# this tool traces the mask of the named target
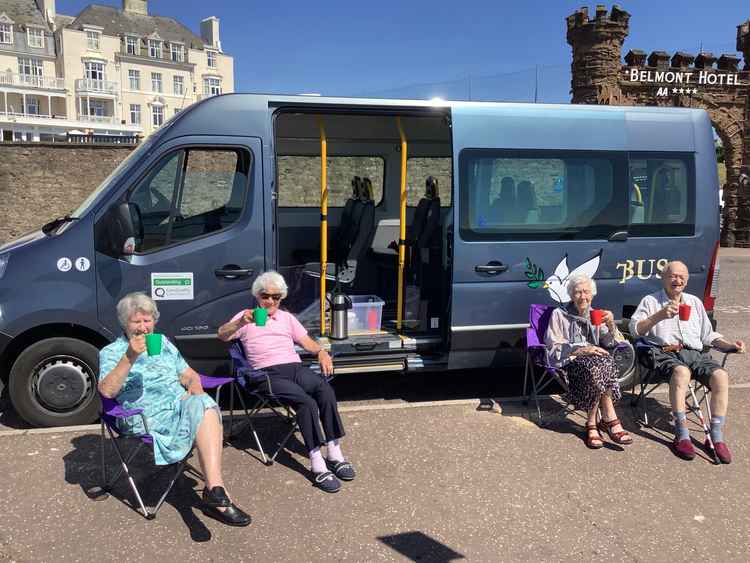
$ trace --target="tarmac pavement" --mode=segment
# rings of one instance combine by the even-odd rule
[[[105,501],[91,501],[83,491],[98,482],[98,432],[90,429],[69,431],[57,430],[0,432],[0,514],[0,562],[11,561],[455,561],[463,559],[471,561],[747,561],[750,524],[750,446],[741,437],[750,435],[750,388],[732,389],[728,434],[736,460],[731,465],[714,466],[703,453],[690,463],[676,458],[667,447],[672,436],[665,420],[652,429],[639,429],[624,406],[619,409],[636,442],[626,449],[612,444],[600,451],[587,450],[581,439],[583,419],[578,413],[555,419],[558,403],[545,403],[552,424],[544,429],[529,421],[520,403],[502,402],[495,410],[479,410],[477,401],[348,406],[342,414],[348,432],[343,449],[358,470],[357,479],[330,496],[311,487],[300,441],[292,439],[290,454],[280,454],[279,462],[269,468],[257,461],[249,439],[240,439],[224,449],[225,477],[229,493],[254,519],[249,528],[229,528],[204,516],[197,507],[202,483],[193,477],[183,477],[156,519],[148,522],[123,503],[131,498],[126,485]],[[258,421],[267,443],[282,430],[268,418]],[[658,394],[648,402],[654,413],[665,414],[666,395]],[[701,444],[703,432],[694,425],[693,437]]]

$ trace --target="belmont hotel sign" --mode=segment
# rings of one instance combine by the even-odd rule
[[[634,68],[625,72],[631,82],[660,85],[657,91],[657,96],[665,96],[678,93],[683,94],[698,93],[698,86],[714,86],[718,85],[735,86],[742,84],[737,73],[718,73],[710,71],[666,71],[644,70]]]

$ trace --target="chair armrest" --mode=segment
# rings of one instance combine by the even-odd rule
[[[113,406],[108,407],[107,410],[103,410],[103,415],[111,416],[117,418],[123,418],[138,415],[143,413],[143,409],[138,408],[134,409],[127,409],[118,404]]]
[[[230,383],[234,380],[232,377],[216,377],[199,374],[201,384],[204,389],[213,389],[220,386],[225,384]]]

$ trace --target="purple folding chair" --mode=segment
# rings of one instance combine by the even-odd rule
[[[100,394],[102,408],[100,412],[101,424],[101,450],[102,486],[90,488],[87,492],[90,497],[100,501],[107,498],[112,488],[120,476],[124,473],[135,496],[143,516],[150,520],[155,518],[158,511],[162,505],[177,479],[182,473],[191,451],[179,462],[172,464],[175,468],[168,486],[153,509],[149,510],[145,505],[139,490],[128,466],[144,445],[153,446],[153,439],[149,433],[148,422],[141,409],[124,409],[116,400],[104,397]],[[138,435],[120,433],[116,421],[132,416],[140,416],[146,432]],[[107,479],[105,452],[107,440],[111,443],[119,459],[121,467],[111,479]],[[204,389],[210,389],[217,388],[217,404],[220,398],[220,390],[222,385],[233,382],[232,378],[201,376],[201,382]],[[118,442],[126,438],[139,439],[138,445],[126,458]],[[109,441],[105,435],[105,428],[109,438]]]
[[[554,307],[541,304],[531,304],[529,311],[529,326],[526,330],[526,355],[524,377],[524,403],[528,404],[530,395],[535,403],[539,424],[542,425],[542,416],[539,404],[538,395],[552,383],[557,382],[567,392],[568,388],[567,377],[564,370],[551,365],[548,360],[546,347],[544,343],[545,336]],[[527,393],[529,378],[531,382],[531,395]]]
[[[540,425],[543,424],[541,411],[538,398],[539,394],[553,382],[558,383],[563,389],[566,394],[568,390],[568,381],[565,369],[553,366],[549,363],[546,347],[544,343],[546,332],[555,307],[541,304],[531,304],[529,311],[529,326],[527,330],[527,342],[524,381],[524,403],[528,404],[530,395],[534,400]],[[627,340],[619,343],[611,352],[621,378],[634,369],[635,357],[635,352],[632,346]],[[560,413],[568,415],[569,403],[567,401]],[[531,395],[527,394],[529,378],[531,382]]]

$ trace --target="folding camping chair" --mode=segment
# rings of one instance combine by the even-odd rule
[[[106,499],[120,476],[124,473],[135,496],[143,516],[149,520],[154,519],[177,479],[181,475],[190,456],[191,451],[180,461],[174,464],[174,471],[166,489],[153,509],[149,510],[144,503],[142,496],[131,473],[129,466],[144,445],[153,446],[153,439],[149,433],[148,422],[141,409],[124,409],[116,400],[104,397],[100,393],[101,407],[100,415],[101,423],[101,450],[102,486],[90,488],[87,492],[90,497],[99,500]],[[117,424],[118,419],[123,419],[132,416],[140,416],[146,433],[137,435],[120,433]],[[121,467],[111,479],[107,479],[105,448],[108,441],[111,443],[119,459]],[[217,388],[217,404],[220,399],[220,390],[222,385],[233,382],[232,378],[211,377],[200,375],[201,382],[204,389],[210,389]],[[119,442],[128,438],[139,440],[138,446],[128,455],[124,456]],[[105,436],[105,428],[109,438]]]
[[[546,347],[544,343],[546,333],[554,307],[541,304],[531,304],[529,311],[529,326],[526,331],[526,356],[524,376],[524,404],[528,404],[530,396],[534,400],[538,417],[539,425],[543,424],[542,416],[539,402],[539,394],[554,382],[560,385],[566,394],[568,390],[568,381],[565,369],[552,366],[548,360]],[[635,354],[633,347],[627,340],[619,343],[611,352],[621,377],[634,368]],[[570,403],[567,401],[560,413],[568,415]],[[527,393],[529,379],[531,383],[531,394]]]
[[[653,426],[649,421],[646,398],[662,384],[669,383],[670,378],[662,375],[655,367],[654,345],[641,338],[636,341],[636,353],[640,370],[639,391],[631,401],[631,406],[636,412],[636,419],[647,427]],[[691,379],[688,388],[688,396],[686,402],[686,407],[691,414],[702,417],[701,405],[705,403],[708,416],[707,421],[711,419],[710,402],[710,388],[699,381]],[[721,367],[724,368],[729,355],[735,351],[724,352]],[[642,418],[637,417],[639,404],[642,405]]]
[[[237,385],[243,390],[238,392],[238,397],[246,416],[246,420],[262,458],[263,463],[268,466],[272,465],[278,455],[284,448],[291,437],[298,428],[296,416],[292,408],[282,403],[279,398],[274,395],[270,379],[265,373],[268,391],[259,389],[259,385],[252,385],[248,377],[254,372],[246,357],[240,340],[234,340],[230,346],[229,351],[232,362],[233,385],[232,392],[233,397]],[[279,443],[276,449],[269,458],[266,454],[253,421],[254,417],[264,408],[269,408],[273,414],[281,420],[287,428],[287,432]],[[243,391],[255,401],[249,410],[243,397]],[[231,413],[232,420],[230,428],[233,428],[234,411]]]

